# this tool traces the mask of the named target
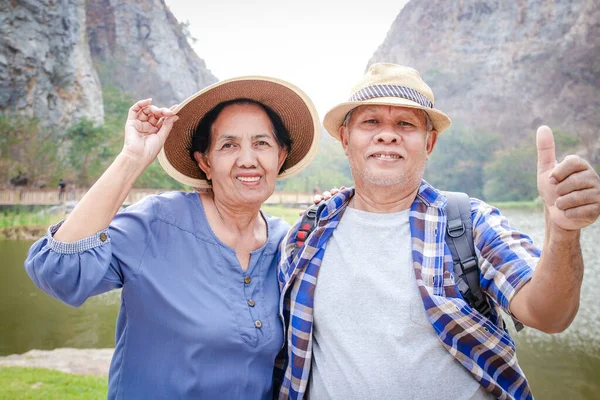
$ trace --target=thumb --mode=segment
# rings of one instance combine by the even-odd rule
[[[554,138],[551,129],[547,126],[540,126],[537,131],[536,140],[537,152],[538,158],[537,169],[538,175],[552,169],[556,163]]]
[[[157,134],[160,138],[162,143],[164,144],[172,128],[174,123],[179,119],[179,117],[175,115],[175,116],[165,118],[164,121]]]

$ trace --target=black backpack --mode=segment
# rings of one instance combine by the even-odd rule
[[[480,288],[480,273],[477,256],[474,247],[471,214],[470,198],[466,193],[443,191],[448,201],[446,206],[447,218],[446,242],[452,254],[454,265],[454,276],[456,284],[463,298],[470,306],[490,320],[491,310],[488,298]],[[306,210],[302,217],[300,225],[295,237],[295,246],[292,252],[292,258],[296,255],[297,251],[303,246],[305,241],[317,225],[317,205],[313,205]],[[524,328],[523,324],[513,318],[513,321],[517,332]]]

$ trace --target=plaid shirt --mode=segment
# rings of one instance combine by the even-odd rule
[[[483,387],[499,399],[531,399],[532,395],[527,381],[517,362],[514,342],[504,329],[499,313],[499,307],[509,314],[509,301],[531,277],[541,253],[534,246],[530,238],[511,228],[498,210],[476,199],[471,199],[474,241],[481,271],[481,287],[491,300],[493,314],[490,321],[467,305],[454,284],[452,256],[445,243],[446,221],[446,198],[423,180],[416,198],[411,207],[409,216],[414,270],[419,292],[429,319],[442,344],[473,376]],[[312,357],[313,310],[315,285],[327,243],[354,193],[354,189],[345,189],[318,208],[318,225],[294,257],[293,252],[298,222],[290,231],[282,243],[282,258],[278,275],[281,292],[280,312],[286,328],[285,345],[276,363],[275,384],[280,386],[279,399],[302,399],[307,389]]]

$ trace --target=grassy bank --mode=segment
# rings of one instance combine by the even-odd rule
[[[46,369],[11,367],[0,367],[0,400],[18,399],[37,400],[43,400],[106,399],[108,386],[106,377],[74,375]]]
[[[47,226],[57,222],[63,217],[59,215],[42,214],[38,212],[36,212],[2,211],[4,212],[0,212],[0,229],[27,226]]]
[[[52,224],[59,222],[64,216],[58,215],[44,214],[36,212],[9,211],[5,210],[0,212],[0,240],[36,240],[44,235],[48,227]]]
[[[540,200],[533,200],[531,201],[517,201],[501,202],[497,202],[489,201],[488,203],[496,207],[501,210],[512,209],[516,210],[533,211],[543,211],[543,205]]]
[[[290,224],[294,224],[299,218],[299,212],[304,209],[298,208],[290,208],[278,205],[263,205],[261,208],[265,213],[273,216],[282,218]]]
[[[38,212],[16,210],[5,210],[0,212],[0,239],[10,239],[13,231],[20,227],[27,228],[43,228],[44,230],[50,225],[56,223],[62,219],[65,215],[57,215],[45,214]],[[291,224],[297,221],[299,217],[299,212],[303,210],[302,208],[291,208],[278,205],[265,205],[261,208],[265,213],[282,218]],[[501,210],[512,209],[531,211],[542,211],[541,203],[537,201],[493,202],[488,202]]]

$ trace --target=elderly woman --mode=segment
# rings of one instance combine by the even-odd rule
[[[279,315],[279,293],[276,275],[278,245],[289,227],[284,221],[261,214],[260,206],[273,193],[276,180],[298,173],[310,162],[317,148],[320,126],[314,106],[303,92],[288,83],[270,78],[246,77],[220,82],[191,97],[173,111],[153,106],[150,99],[137,102],[130,110],[125,129],[125,142],[122,152],[76,207],[66,220],[50,228],[48,234],[31,247],[25,266],[32,280],[45,292],[73,306],[80,306],[88,297],[117,288],[122,288],[122,298],[116,332],[116,347],[110,369],[108,397],[112,399],[271,398],[274,360],[283,343],[283,330]],[[117,214],[133,183],[159,154],[159,162],[172,177],[199,190],[190,193],[171,192],[149,197]]]

